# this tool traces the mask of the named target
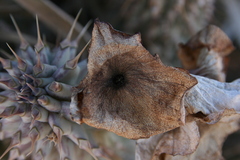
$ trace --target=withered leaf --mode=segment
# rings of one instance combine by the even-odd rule
[[[79,93],[76,98],[81,98],[82,100],[75,109],[76,113],[72,113],[73,119],[79,123],[84,123],[97,128],[102,128],[113,132],[121,136],[132,139],[145,138],[157,134],[165,132],[178,127],[184,125],[185,121],[185,109],[182,103],[182,99],[186,91],[197,83],[196,79],[191,76],[184,70],[166,66],[161,63],[160,59],[156,56],[152,56],[141,44],[141,39],[139,34],[131,36],[127,34],[114,30],[109,24],[98,21],[95,21],[92,37],[92,42],[89,50],[88,69],[88,75],[80,84],[77,88]]]
[[[154,155],[159,155],[163,153],[169,154],[172,155],[186,155],[191,153],[196,150],[199,140],[200,136],[199,134],[198,127],[196,124],[196,122],[192,121],[194,122],[189,122],[184,125],[177,128],[168,132],[167,134],[164,134],[156,147],[155,152],[154,150]]]
[[[235,49],[231,41],[225,33],[219,28],[213,25],[209,25],[194,36],[185,44],[179,44],[178,55],[182,63],[184,68],[190,70],[191,73],[203,76],[221,81],[225,81],[225,73],[228,60],[226,56],[231,53]]]
[[[197,126],[195,122],[186,123],[186,125],[165,133],[156,135],[151,137],[147,139],[139,139],[137,142],[135,157],[136,160],[197,160],[203,160],[207,159],[212,160],[212,159],[223,160],[222,154],[221,149],[222,151],[222,146],[224,141],[228,135],[238,130],[239,128],[239,115],[225,117],[219,122],[215,124],[211,125],[205,124],[198,121]]]
[[[186,45],[182,45],[179,53],[186,67],[194,67],[198,67],[194,72],[203,76],[192,75],[198,80],[198,84],[192,87],[184,96],[184,105],[187,111],[186,124],[175,129],[162,134],[154,135],[147,139],[140,139],[137,141],[136,156],[135,154],[136,160],[194,160],[216,159],[220,160],[223,159],[221,152],[223,142],[227,135],[239,129],[239,115],[235,114],[239,112],[239,94],[240,83],[239,79],[231,83],[223,83],[203,77],[204,76],[223,81],[225,80],[224,74],[222,70],[224,66],[222,60],[233,48],[232,44],[223,32],[218,28],[213,26],[209,26],[200,32],[189,41]]]
[[[148,139],[141,139],[137,141],[136,154],[138,156],[137,160],[157,160],[162,156],[166,154],[173,155],[187,155],[193,153],[196,149],[198,145],[200,137],[197,124],[193,121],[194,122],[189,122],[184,125],[165,133],[156,135],[151,137]]]

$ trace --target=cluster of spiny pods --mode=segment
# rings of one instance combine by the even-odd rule
[[[1,155],[0,159],[4,157],[9,151],[9,159],[23,159],[30,157],[33,159],[77,159],[90,155],[95,159],[103,154],[100,148],[95,148],[89,141],[88,136],[85,132],[83,126],[79,125],[72,121],[69,112],[72,91],[72,87],[78,85],[87,73],[87,60],[79,61],[80,57],[87,46],[87,44],[80,53],[77,54],[78,43],[91,23],[86,25],[76,39],[71,40],[74,27],[81,12],[79,12],[67,37],[61,42],[59,47],[57,47],[52,50],[42,41],[37,18],[36,19],[37,25],[38,41],[34,47],[30,46],[28,42],[23,37],[13,17],[11,17],[20,38],[21,44],[19,50],[15,52],[8,44],[8,46],[14,56],[5,53],[6,58],[0,58],[1,63],[0,80],[0,85],[1,89],[0,96],[0,141],[9,138],[12,140],[5,152]]]

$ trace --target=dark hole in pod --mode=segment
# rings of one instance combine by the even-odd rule
[[[118,89],[122,87],[126,84],[126,80],[124,75],[122,74],[117,74],[113,76],[112,75],[110,82],[111,80],[112,87],[115,87],[113,88]]]

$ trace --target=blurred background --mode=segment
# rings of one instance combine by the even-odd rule
[[[178,42],[186,43],[188,39],[209,24],[214,24],[221,28],[230,38],[233,42],[236,49],[229,57],[230,62],[227,71],[227,81],[232,81],[240,76],[240,55],[239,51],[240,41],[240,1],[238,0],[172,0],[82,0],[54,0],[50,1],[18,0],[0,0],[0,48],[6,51],[9,51],[6,45],[6,41],[15,49],[19,48],[19,40],[13,24],[9,15],[13,15],[20,29],[29,43],[35,45],[37,38],[35,15],[38,15],[40,22],[40,29],[45,41],[52,47],[56,46],[66,36],[75,16],[82,7],[82,12],[75,30],[75,36],[81,29],[89,21],[98,18],[102,21],[109,22],[114,28],[130,34],[141,33],[143,45],[153,54],[159,54],[164,64],[178,67],[182,66],[177,56]],[[228,160],[235,160],[240,159],[240,131],[228,136],[223,148],[223,156]],[[82,46],[90,39],[92,27],[92,24],[79,45]]]

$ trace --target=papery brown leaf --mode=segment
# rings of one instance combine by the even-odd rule
[[[225,33],[219,28],[213,25],[209,25],[194,36],[185,44],[179,44],[178,56],[182,62],[184,68],[191,71],[191,73],[203,76],[221,81],[225,81],[225,76],[226,67],[228,60],[226,56],[231,53],[235,49],[231,41]]]
[[[238,115],[234,115],[236,116],[231,116],[225,117],[219,122],[215,124],[211,125],[200,123],[198,124],[200,132],[201,137],[197,148],[196,151],[191,154],[184,156],[179,155],[175,156],[169,155],[164,155],[164,160],[224,160],[223,156],[222,155],[222,146],[227,136],[232,133],[238,130],[239,130],[239,120],[240,116]]]
[[[198,127],[196,124],[196,122],[192,121],[194,122],[189,122],[185,124],[185,125],[170,131],[163,135],[155,149],[154,155],[160,155],[163,153],[169,154],[172,155],[186,155],[191,153],[196,150],[199,140],[200,136],[199,134]]]
[[[219,28],[213,26],[209,26],[191,39],[186,45],[182,45],[179,53],[186,67],[197,67],[198,74],[203,75],[201,76],[192,75],[198,80],[198,84],[191,88],[184,96],[184,105],[188,114],[187,117],[190,122],[185,124],[185,125],[165,133],[153,136],[147,139],[141,139],[137,141],[136,155],[135,156],[137,160],[198,160],[213,159],[222,160],[223,158],[221,152],[222,145],[227,135],[239,129],[239,115],[235,114],[239,112],[239,108],[240,104],[239,99],[240,92],[239,91],[240,86],[239,79],[231,83],[224,83],[209,79],[211,78],[223,81],[225,81],[225,75],[222,70],[224,66],[222,62],[224,56],[230,52],[233,47],[231,42]],[[208,78],[202,77],[203,76],[210,77]]]
[[[134,139],[149,137],[149,136],[165,132],[178,127],[184,125],[185,121],[185,109],[182,103],[182,99],[186,91],[198,82],[184,70],[179,69],[163,65],[157,56],[152,56],[141,44],[141,39],[139,34],[131,36],[113,29],[109,24],[98,21],[96,21],[93,30],[91,47],[89,51],[88,74],[86,78],[82,81],[78,87],[78,98],[83,102],[79,102],[78,107],[75,111],[79,110],[79,112],[72,113],[74,120],[80,123],[83,122],[93,127],[106,129],[124,137]]]
[[[212,125],[206,124],[199,122],[197,122],[197,126],[194,122],[185,124],[189,126],[182,126],[171,131],[153,136],[147,139],[139,139],[137,142],[135,157],[136,160],[207,160],[223,160],[222,153],[222,147],[223,143],[228,135],[238,130],[239,128],[239,120],[240,116],[235,114],[235,115],[228,116],[221,119],[221,121],[217,123]]]
[[[186,155],[190,154],[195,151],[198,145],[200,137],[198,129],[198,127],[194,121],[193,122],[189,122],[185,124],[185,125],[165,133],[156,135],[149,138],[150,139],[146,139],[138,140],[137,143],[136,154],[137,160],[157,160],[162,156],[166,154],[173,155]]]

